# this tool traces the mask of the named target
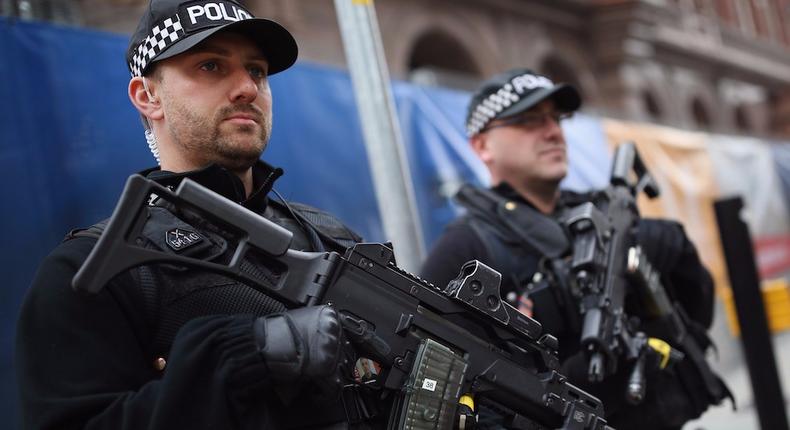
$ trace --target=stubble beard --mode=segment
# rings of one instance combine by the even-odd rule
[[[184,154],[200,166],[204,166],[215,163],[231,171],[238,172],[245,171],[257,162],[267,145],[272,126],[271,115],[263,112],[257,107],[250,105],[226,106],[219,110],[213,118],[207,118],[192,110],[184,103],[171,104],[169,128],[175,144],[182,148]],[[258,121],[257,126],[227,123],[223,120],[238,112],[243,112],[255,115]],[[257,127],[258,132],[255,137]]]

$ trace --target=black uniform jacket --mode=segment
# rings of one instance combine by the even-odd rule
[[[543,255],[533,248],[512,237],[490,234],[491,230],[479,228],[479,222],[497,223],[496,217],[470,211],[449,225],[433,247],[422,267],[419,275],[437,285],[443,286],[456,277],[464,263],[476,259],[502,273],[501,295],[517,306],[518,296],[532,278]],[[624,403],[624,386],[627,376],[624,372],[604,381],[601,387],[586,385],[586,362],[579,350],[578,308],[557,288],[544,284],[544,289],[530,292],[535,319],[542,324],[544,332],[552,334],[559,339],[559,357],[563,366],[561,370],[571,381],[601,398],[611,423],[617,428],[630,428],[640,421],[639,428],[674,428],[676,423],[665,424],[661,417],[682,415],[679,410],[671,411],[679,405],[656,401],[655,397],[674,396],[668,389],[662,392],[648,382],[648,398],[639,408],[628,408],[617,413]],[[659,269],[669,294],[683,306],[690,318],[706,328],[711,326],[713,307],[713,283],[709,273],[701,263],[694,246],[689,240],[679,223],[662,220],[641,219],[637,231],[637,239],[655,267]],[[535,208],[505,182],[491,189],[499,197]],[[557,212],[566,206],[578,204],[590,198],[584,195],[562,191]],[[508,252],[491,255],[493,249],[506,249]],[[492,247],[492,242],[500,241],[504,246]],[[655,417],[651,426],[642,426]],[[677,402],[684,403],[684,397],[677,397]],[[699,411],[691,411],[689,415],[698,415]]]
[[[268,372],[254,342],[252,326],[254,315],[281,310],[277,302],[251,295],[251,289],[224,278],[181,270],[145,272],[133,269],[117,277],[95,296],[76,293],[71,287],[71,280],[94,246],[96,238],[77,236],[63,242],[42,262],[23,304],[17,327],[16,358],[23,427],[31,429],[220,429],[277,427],[267,405],[272,395],[268,382]],[[305,219],[295,220],[280,202],[270,202],[267,196],[273,181],[283,172],[261,162],[253,167],[255,190],[247,199],[240,179],[225,169],[215,166],[183,174],[150,170],[145,173],[163,185],[176,185],[184,177],[188,177],[295,232],[293,248],[339,250],[359,238],[330,216],[302,205],[296,210],[316,222],[320,234],[304,232]],[[154,273],[155,291],[141,287],[140,277],[144,273]]]
[[[667,273],[674,297],[683,304],[690,316],[708,329],[712,322],[713,289],[712,278],[700,261],[696,249],[678,223],[664,220],[642,219],[638,230],[638,240],[655,266]],[[512,291],[519,292],[525,286],[516,284],[530,280],[542,256],[535,249],[528,247],[513,250],[523,257],[523,273],[516,276],[507,270],[489,252],[490,247],[484,242],[498,239],[494,237],[482,238],[471,224],[471,217],[467,214],[450,223],[431,250],[420,271],[420,275],[436,285],[443,286],[456,277],[464,263],[476,259],[503,273],[501,291],[503,297]],[[491,189],[504,198],[534,207],[505,182]],[[576,204],[586,200],[586,195],[563,191],[556,212],[560,211],[564,206]],[[547,322],[545,317],[543,323],[545,332],[559,334],[562,328]],[[536,319],[541,320],[542,311],[536,302],[534,311]]]

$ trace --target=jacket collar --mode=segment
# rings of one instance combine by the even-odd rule
[[[260,160],[252,166],[253,184],[253,192],[247,197],[241,180],[237,175],[218,165],[212,164],[204,168],[190,171],[177,173],[168,171],[164,171],[157,167],[145,170],[140,173],[162,185],[172,188],[177,187],[184,178],[188,178],[213,191],[258,213],[262,213],[268,203],[268,194],[271,190],[275,180],[283,174],[283,170],[272,166]]]
[[[510,200],[514,200],[519,202],[524,203],[534,208],[534,205],[526,199],[520,194],[508,183],[503,181],[497,185],[492,187],[492,191],[493,191],[501,196]]]
[[[576,192],[564,189],[560,189],[560,196],[554,211],[552,215],[556,216],[565,208],[575,206],[584,202],[589,201],[595,196],[594,192]],[[525,204],[534,209],[536,209],[533,203],[526,199],[520,194],[509,184],[504,181],[495,186],[491,187],[492,191],[504,198]]]

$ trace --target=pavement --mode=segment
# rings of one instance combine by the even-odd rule
[[[712,358],[711,363],[730,387],[736,399],[738,409],[734,412],[729,401],[725,401],[722,405],[711,408],[698,419],[684,425],[683,430],[774,430],[760,428],[752,390],[752,384],[748,372],[740,338],[736,338],[731,334],[727,325],[726,317],[721,299],[717,299],[716,310],[711,335],[719,350],[718,360]],[[774,352],[784,395],[787,413],[790,417],[790,331],[785,331],[773,335]]]

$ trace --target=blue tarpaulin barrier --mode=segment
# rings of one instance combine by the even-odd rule
[[[6,286],[0,291],[0,415],[11,428],[17,425],[17,400],[13,363],[14,330],[19,307],[38,264],[72,227],[85,227],[109,216],[128,175],[155,164],[144,140],[140,119],[126,96],[129,75],[123,59],[128,37],[93,31],[0,19],[0,98],[5,102],[0,109],[0,170],[2,189],[4,238],[2,249],[2,274]],[[307,203],[334,213],[371,241],[397,240],[384,237],[366,157],[350,79],[347,72],[301,62],[288,71],[270,78],[274,100],[274,130],[263,159],[286,170],[286,174],[275,186],[285,198]],[[470,150],[462,130],[468,93],[395,83],[394,92],[407,149],[424,234],[428,247],[458,211],[448,199],[462,182],[487,183],[485,169]],[[573,166],[565,185],[581,190],[606,185],[609,161],[600,124],[595,118],[579,116],[566,126]]]

